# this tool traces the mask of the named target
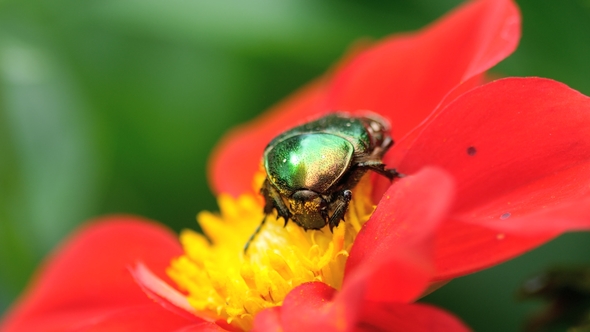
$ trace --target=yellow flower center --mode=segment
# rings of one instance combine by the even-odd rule
[[[243,330],[251,330],[254,315],[263,309],[281,305],[286,295],[294,288],[303,283],[315,281],[323,282],[337,289],[341,288],[345,264],[354,240],[362,225],[367,221],[374,209],[370,196],[371,187],[369,177],[365,176],[353,191],[353,198],[343,221],[331,232],[327,226],[320,230],[306,231],[290,220],[285,228],[283,219],[277,220],[276,214],[268,215],[266,223],[252,241],[246,254],[243,247],[264,218],[261,198],[246,194],[236,199],[222,194],[217,198],[221,213],[200,212],[196,218],[206,236],[191,230],[184,230],[179,237],[185,253],[172,261],[167,273],[187,295],[188,301],[201,315],[214,320],[226,320],[228,324]]]

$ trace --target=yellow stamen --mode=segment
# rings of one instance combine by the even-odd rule
[[[206,236],[190,230],[183,231],[179,237],[186,253],[173,260],[167,272],[180,288],[188,293],[187,298],[190,304],[202,315],[215,320],[225,320],[234,327],[246,330],[251,329],[254,315],[263,309],[281,305],[286,295],[295,287],[305,282],[318,281],[323,282],[337,289],[341,288],[345,264],[353,242],[362,225],[367,221],[374,209],[370,196],[371,184],[366,176],[355,188],[345,219],[331,233],[327,226],[320,230],[306,231],[291,221],[284,227],[284,220],[277,220],[276,213],[267,217],[267,221],[244,254],[244,246],[263,218],[262,203],[259,197],[245,195],[235,199],[226,195],[219,195],[220,215],[202,211],[197,218]]]

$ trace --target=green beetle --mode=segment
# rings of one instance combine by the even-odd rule
[[[285,219],[285,226],[290,219],[306,230],[311,229],[320,229],[327,225],[332,229],[343,220],[352,196],[351,191],[366,172],[371,170],[392,180],[400,174],[394,169],[387,169],[381,158],[394,143],[389,134],[389,125],[387,121],[374,113],[367,113],[358,116],[345,113],[333,113],[288,130],[273,139],[266,147],[263,156],[263,161],[266,172],[266,178],[260,191],[265,200],[264,211],[265,217],[246,245],[245,251],[266,220],[266,216],[276,209],[279,217]]]

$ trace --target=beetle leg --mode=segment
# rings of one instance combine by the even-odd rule
[[[250,237],[244,247],[243,252],[245,255],[251,243],[258,234],[260,231],[263,225],[265,224],[267,215],[265,214],[262,221],[261,222],[254,232]]]
[[[338,226],[341,220],[344,220],[344,216],[347,210],[349,203],[352,198],[352,192],[349,190],[344,190],[336,199],[333,204],[334,204],[334,210],[332,215],[329,220],[329,227],[332,232],[334,227]]]
[[[320,213],[322,217],[325,221],[327,224],[329,221],[329,215],[327,210],[325,209],[324,209],[320,211]]]
[[[265,223],[268,215],[275,209],[277,210],[278,216],[283,218],[286,226],[288,221],[291,217],[291,213],[290,212],[282,200],[279,194],[274,187],[272,187],[267,178],[263,184],[261,188],[260,192],[263,196],[265,200],[265,205],[263,211],[264,215],[263,219],[260,224],[256,229],[247,242],[244,247],[244,254],[246,254],[250,244],[258,234]]]
[[[265,201],[264,211],[265,215],[272,213],[273,209],[276,209],[278,214],[278,218],[283,218],[286,226],[288,221],[291,217],[291,213],[283,201],[280,195],[268,180],[265,180],[261,189],[261,193],[264,197]]]
[[[394,169],[386,169],[385,167],[386,165],[382,163],[382,162],[378,160],[374,161],[369,160],[369,161],[357,163],[357,167],[364,168],[366,168],[386,177],[390,180],[392,180],[396,177],[403,177],[403,175],[399,173]]]

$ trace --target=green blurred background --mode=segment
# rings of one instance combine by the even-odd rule
[[[379,38],[393,32],[419,29],[461,2],[457,0],[370,1],[264,0],[239,1],[223,0],[1,0],[0,5],[0,314],[5,310],[23,288],[36,265],[74,227],[85,220],[108,213],[131,213],[158,220],[177,230],[196,227],[195,215],[200,210],[217,208],[206,179],[206,161],[217,140],[231,127],[252,118],[308,81],[321,74],[344,53],[348,45],[363,37]],[[524,0],[518,1],[523,14],[523,38],[516,53],[492,70],[500,75],[551,77],[590,95],[590,0]],[[509,263],[454,281],[426,299],[458,314],[477,331],[518,330],[526,314],[536,307],[535,303],[517,304],[513,295],[520,282],[536,271],[556,263],[590,263],[590,235],[572,233]]]

